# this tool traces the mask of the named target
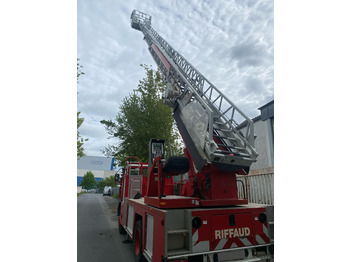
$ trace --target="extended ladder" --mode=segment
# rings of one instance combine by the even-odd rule
[[[151,16],[136,10],[131,13],[131,27],[144,33],[144,39],[147,43],[151,54],[163,75],[167,88],[164,94],[165,104],[172,108],[178,127],[186,145],[190,152],[198,170],[201,170],[206,163],[212,163],[221,170],[228,171],[243,169],[248,172],[250,165],[256,161],[258,154],[254,147],[254,131],[253,122],[235,105],[210,82],[193,66],[180,54],[165,41],[151,26]],[[245,124],[245,134],[236,128],[239,126]]]

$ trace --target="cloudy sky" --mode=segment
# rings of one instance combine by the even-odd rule
[[[130,93],[137,87],[138,81],[144,77],[144,71],[139,64],[156,66],[148,50],[142,33],[131,28],[130,23],[130,14],[134,8],[152,16],[152,27],[206,77],[211,82],[251,118],[259,115],[259,107],[274,99],[274,8],[272,0],[239,0],[233,1],[193,0],[189,1],[171,0],[138,1],[106,0],[93,1],[77,0],[77,54],[85,74],[79,78],[77,106],[82,116],[85,120],[79,130],[82,137],[90,139],[85,144],[85,154],[95,156],[103,156],[101,151],[107,144],[117,142],[108,139],[104,128],[99,121],[103,119],[113,119],[118,112],[122,99]]]

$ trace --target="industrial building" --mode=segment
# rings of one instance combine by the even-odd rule
[[[105,157],[91,156],[84,156],[77,160],[77,180],[78,192],[79,190],[80,184],[82,180],[84,175],[89,171],[93,173],[96,180],[98,182],[102,180],[107,177],[114,176],[116,171],[113,169],[114,159],[114,158]]]
[[[255,143],[255,148],[259,154],[256,162],[251,165],[251,170],[273,168],[274,164],[274,100],[273,100],[257,109],[261,110],[260,111],[260,115],[252,119],[254,123],[254,131],[256,136]],[[236,128],[245,133],[246,122]]]

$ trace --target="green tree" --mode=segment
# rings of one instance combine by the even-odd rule
[[[83,187],[81,188],[88,189],[93,189],[97,184],[97,182],[92,172],[90,171],[88,171],[83,177],[82,181],[80,185],[81,186]]]
[[[79,83],[78,81],[80,76],[85,74],[82,70],[83,66],[79,64],[79,60],[80,60],[78,57],[77,62],[77,83]]]
[[[104,188],[106,186],[116,187],[115,178],[115,176],[109,176],[111,177],[107,177],[100,181],[99,182],[97,185],[98,188]]]
[[[97,185],[97,188],[102,189],[106,186],[107,186],[106,183],[106,181],[104,180],[100,180]]]
[[[84,121],[84,118],[79,117],[79,116],[81,112],[77,112],[77,155],[78,159],[83,156],[85,156],[84,149],[84,147],[83,146],[85,141],[88,141],[88,139],[85,139],[81,137],[79,132],[78,130]],[[79,82],[78,83],[79,76],[84,74],[84,72],[82,72],[82,68],[83,66],[79,64],[79,57],[77,60],[77,85]]]
[[[118,138],[120,142],[118,145],[114,144],[107,146],[103,152],[108,156],[115,156],[119,166],[124,165],[124,160],[126,156],[137,156],[143,161],[148,161],[148,143],[151,138],[158,138],[166,140],[166,156],[173,155],[182,155],[182,145],[179,139],[179,135],[175,126],[175,122],[172,116],[172,110],[163,104],[162,95],[166,86],[161,77],[159,70],[154,70],[146,65],[140,65],[146,70],[146,77],[139,81],[138,88],[131,94],[123,99],[119,112],[114,120],[102,120],[101,123],[105,126],[107,133],[111,136],[108,138]]]
[[[85,141],[88,141],[88,138],[84,138],[80,136],[79,130],[78,130],[80,126],[81,126],[84,121],[84,118],[79,117],[79,116],[81,112],[77,112],[77,155],[78,159],[83,156],[85,156],[84,149],[84,147],[83,146]]]

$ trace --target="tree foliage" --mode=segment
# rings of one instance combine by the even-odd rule
[[[103,188],[106,186],[116,187],[115,178],[115,176],[109,176],[111,177],[107,177],[100,181],[99,182],[97,185],[97,187],[102,189]]]
[[[78,130],[84,121],[84,118],[79,117],[79,116],[81,112],[77,112],[77,155],[78,159],[83,156],[85,156],[84,149],[84,147],[83,146],[85,141],[88,141],[88,139],[85,139],[81,137],[79,132]],[[79,76],[84,74],[84,72],[82,72],[82,68],[83,66],[79,64],[79,57],[77,60],[77,84],[78,82]]]
[[[120,143],[106,146],[104,154],[108,156],[115,156],[120,166],[124,164],[124,160],[126,156],[137,156],[143,161],[148,161],[148,144],[151,138],[166,139],[166,156],[172,155],[178,155],[182,154],[182,146],[179,140],[179,135],[175,126],[175,122],[172,116],[172,110],[168,107],[164,105],[161,96],[165,89],[165,84],[162,80],[159,70],[154,70],[146,65],[140,65],[146,70],[146,77],[139,81],[138,88],[131,94],[123,99],[119,112],[114,120],[102,120],[101,123],[105,126],[106,130],[110,137],[119,139]]]
[[[90,171],[88,171],[84,176],[80,185],[81,186],[83,187],[81,188],[88,189],[92,189],[97,185],[97,181],[96,181],[94,176],[92,172]]]
[[[84,147],[83,146],[85,141],[87,141],[89,140],[85,138],[85,139],[81,137],[78,129],[82,124],[84,120],[84,118],[79,117],[79,116],[81,112],[77,112],[77,157],[79,158],[83,156],[85,156],[84,149]]]
[[[78,82],[80,75],[86,74],[82,71],[83,66],[79,64],[79,60],[80,60],[78,57],[77,62],[77,83],[80,83]]]

